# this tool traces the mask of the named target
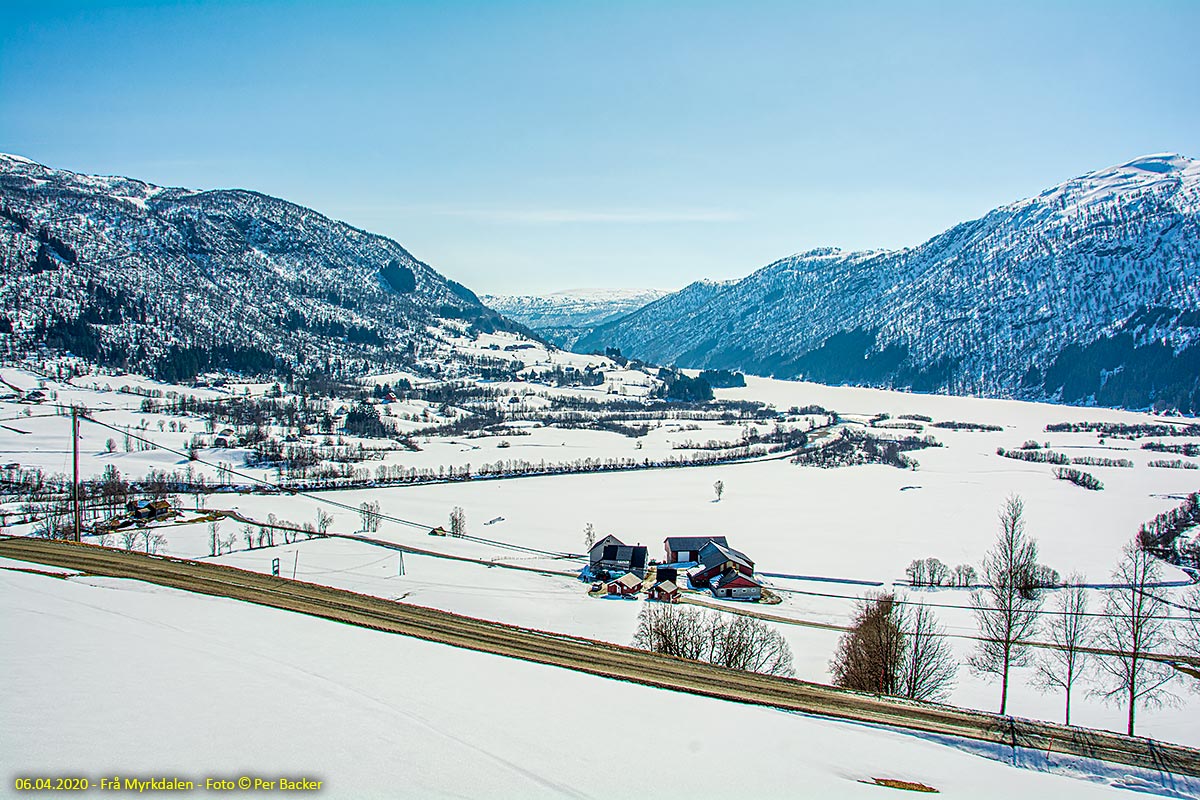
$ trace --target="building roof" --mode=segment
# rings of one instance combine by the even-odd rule
[[[666,548],[672,552],[685,551],[698,551],[711,541],[722,546],[729,546],[725,536],[689,536],[687,537],[667,537],[664,541]]]
[[[651,591],[655,590],[668,593],[678,592],[679,588],[673,581],[666,580],[668,581],[661,581],[655,584],[651,587]]]
[[[711,583],[711,587],[715,589],[734,587],[756,587],[761,588],[761,584],[749,577],[733,569],[727,571]]]
[[[604,557],[605,548],[612,545],[623,546],[623,543],[613,535],[610,534],[605,536],[593,544],[589,551],[590,559],[594,561]],[[599,555],[596,554],[599,549]]]
[[[606,545],[603,549],[600,560],[605,561],[614,561],[620,563],[627,563],[633,568],[643,568],[646,564],[648,552],[646,546]]]
[[[702,548],[699,554],[699,560],[706,568],[710,568],[726,561],[732,561],[744,565],[753,571],[754,563],[745,554],[714,542],[710,542]]]
[[[632,573],[626,573],[619,578],[609,581],[609,584],[618,584],[626,588],[633,588],[641,585],[642,580]]]

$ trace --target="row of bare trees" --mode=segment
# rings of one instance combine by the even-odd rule
[[[1155,657],[1172,644],[1194,657],[1200,657],[1200,589],[1193,590],[1188,601],[1178,606],[1186,616],[1171,616],[1165,601],[1154,592],[1162,577],[1159,562],[1134,541],[1125,548],[1100,613],[1090,611],[1082,576],[1072,574],[1056,593],[1052,609],[1041,608],[1048,585],[1037,562],[1038,545],[1027,533],[1022,499],[1010,496],[1000,511],[998,538],[982,564],[981,587],[972,593],[971,607],[980,630],[968,664],[975,673],[1001,682],[999,714],[1006,714],[1012,669],[1032,665],[1035,688],[1064,693],[1064,721],[1070,725],[1073,690],[1085,679],[1099,679],[1090,693],[1127,709],[1127,733],[1134,735],[1137,708],[1160,704],[1170,698],[1165,689],[1176,673],[1171,665]],[[859,603],[852,626],[842,639],[830,666],[836,684],[854,689],[922,700],[942,699],[951,689],[958,664],[927,606],[883,594],[870,596]],[[1167,628],[1171,622],[1181,627],[1173,638]]]
[[[1065,702],[1064,720],[1069,724],[1072,689],[1081,678],[1095,673],[1102,684],[1092,692],[1106,701],[1126,706],[1128,735],[1134,735],[1137,707],[1159,705],[1168,698],[1164,688],[1176,674],[1172,666],[1150,656],[1160,652],[1173,641],[1166,630],[1171,617],[1164,601],[1153,591],[1163,578],[1159,562],[1134,541],[1127,545],[1106,592],[1103,613],[1095,614],[1088,611],[1088,596],[1080,576],[1072,576],[1058,595],[1055,609],[1042,613],[1043,591],[1026,577],[1037,569],[1037,544],[1025,531],[1024,508],[1020,497],[1009,497],[1000,513],[1000,533],[983,566],[985,588],[973,594],[972,605],[980,630],[979,642],[970,662],[975,671],[1001,679],[1000,713],[1005,714],[1011,668],[1035,663],[1037,672],[1036,685],[1047,690],[1062,689]],[[1035,661],[1030,643],[1040,631],[1049,641]]]
[[[794,672],[790,648],[781,634],[771,626],[756,618],[741,615],[729,616],[696,608],[688,608],[673,604],[646,603],[639,616],[638,625],[632,644],[636,647],[654,652],[705,662],[733,669],[776,675],[791,676]]]

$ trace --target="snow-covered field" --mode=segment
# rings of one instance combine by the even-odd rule
[[[1144,440],[1104,439],[1094,433],[1047,433],[1047,424],[1078,421],[1154,422],[1151,414],[1019,402],[911,394],[747,378],[747,388],[718,390],[721,399],[766,401],[781,410],[817,404],[858,423],[881,413],[1004,426],[993,433],[925,427],[943,446],[910,453],[921,463],[917,471],[874,465],[822,470],[778,460],[705,467],[533,477],[324,492],[310,496],[212,495],[202,499],[208,507],[232,510],[257,521],[272,515],[296,523],[314,522],[319,509],[332,515],[331,532],[350,533],[360,530],[359,503],[379,501],[384,517],[377,538],[490,562],[570,573],[582,564],[507,546],[581,554],[585,527],[650,547],[651,558],[662,558],[662,538],[677,535],[722,535],[751,557],[783,602],[757,610],[798,621],[845,625],[866,586],[782,577],[790,575],[865,581],[933,605],[963,663],[975,631],[965,590],[914,591],[895,585],[912,559],[934,556],[949,564],[979,564],[995,537],[999,505],[1013,492],[1024,498],[1029,533],[1038,540],[1041,563],[1103,584],[1138,527],[1200,487],[1200,471],[1152,468],[1146,462],[1163,455],[1139,449]],[[221,536],[235,535],[234,552],[219,557],[222,562],[267,572],[278,557],[284,574],[446,610],[628,644],[642,603],[589,598],[583,582],[567,577],[408,554],[401,576],[396,552],[345,540],[315,540],[246,551],[239,522],[221,522]],[[583,458],[668,457],[682,441],[737,440],[742,428],[713,421],[659,420],[647,435],[634,439],[611,432],[522,424],[529,436],[424,437],[419,452],[388,451],[384,462],[427,468],[511,460],[568,462]],[[62,473],[69,469],[69,421],[37,407],[0,402],[0,460]],[[203,422],[192,419],[187,432],[169,430],[176,418],[141,413],[137,396],[93,391],[83,377],[72,387],[53,385],[60,399],[82,402],[118,425],[146,426],[146,435],[177,450]],[[998,457],[996,447],[1018,448],[1031,439],[1067,455],[1129,458],[1134,468],[1082,467],[1104,481],[1105,490],[1093,493],[1052,477],[1052,466]],[[111,463],[129,477],[154,469],[185,470],[188,459],[163,451],[106,452],[104,432],[85,425],[80,450],[83,473],[96,475]],[[1139,711],[1139,734],[1200,746],[1200,727],[1194,720],[1195,695],[1180,676],[1173,691],[1173,706]],[[826,682],[839,631],[780,624],[793,650],[798,677]],[[1016,670],[1008,711],[1016,716],[1060,720],[1061,697],[1040,694],[1030,686],[1031,668]],[[995,711],[1000,688],[970,673],[964,662],[949,703]],[[200,524],[162,526],[168,554],[209,557],[209,530]],[[1080,691],[1073,704],[1074,723],[1123,731],[1123,711]],[[427,536],[456,506],[464,509],[470,534],[496,543]],[[204,451],[202,460],[233,462],[240,471],[271,478],[272,472],[241,467],[242,450]],[[528,350],[519,353],[532,364],[559,357],[584,369],[588,357]],[[36,385],[35,377],[5,371],[6,381]],[[600,398],[608,391],[603,387],[562,390]],[[523,398],[530,384],[499,386]],[[1092,611],[1101,611],[1102,592],[1091,592]],[[628,390],[643,373],[619,376]],[[1183,579],[1181,571],[1164,565],[1166,579]],[[725,485],[718,503],[712,489],[717,479]],[[481,354],[500,341],[479,340]],[[1167,587],[1162,595],[1179,597],[1179,589]]]
[[[1087,776],[1088,764],[1068,763],[1054,773],[1024,769],[919,736],[663,691],[346,626],[246,604],[114,580],[52,578],[0,569],[0,674],[4,675],[5,701],[0,707],[0,739],[7,775],[0,793],[15,797],[14,778],[66,775],[97,781],[115,776],[190,780],[256,778],[322,781],[317,796],[355,798],[410,797],[609,797],[616,787],[632,790],[710,776],[717,782],[736,764],[739,788],[760,797],[879,797],[884,790],[861,782],[879,778],[922,782],[950,798],[1065,797],[1128,797],[1120,788],[1149,788],[1147,779],[1114,769]],[[1200,792],[1194,782],[1176,781],[1175,797]]]

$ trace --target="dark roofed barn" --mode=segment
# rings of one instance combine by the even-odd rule
[[[589,559],[593,575],[602,571],[617,574],[630,571],[639,577],[645,577],[648,560],[648,549],[641,545],[628,546],[622,543],[613,536],[609,535],[597,542],[590,551]]]
[[[700,552],[708,543],[712,542],[725,546],[729,546],[725,536],[694,536],[692,537],[667,537],[664,541],[666,556],[666,563],[681,563],[698,561]]]

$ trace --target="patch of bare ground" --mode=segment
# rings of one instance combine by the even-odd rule
[[[885,778],[873,778],[869,780],[859,780],[859,782],[864,784],[881,786],[889,788],[926,793],[941,793],[937,789],[921,783],[916,782]]]

